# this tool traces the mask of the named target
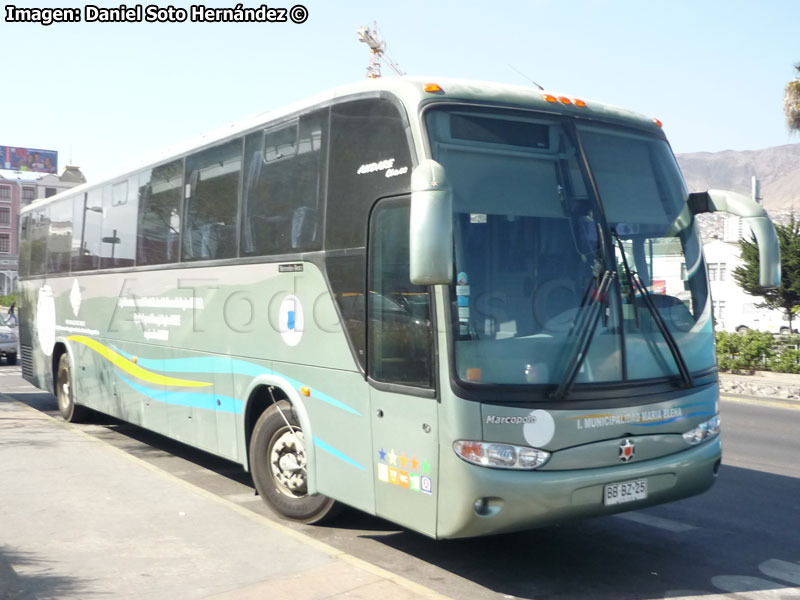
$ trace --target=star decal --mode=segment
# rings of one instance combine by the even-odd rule
[[[429,473],[430,471],[430,465],[425,459],[421,464],[423,474],[424,473]]]
[[[412,471],[418,471],[419,467],[419,463],[414,455],[411,460],[411,467]]]
[[[396,465],[398,456],[395,453],[393,449],[390,449],[390,450],[389,454],[388,452],[389,464]]]
[[[407,465],[409,459],[405,456],[404,452],[401,452],[400,459],[401,466],[405,468]]]
[[[379,460],[383,462],[386,458],[386,452],[385,452],[382,447],[379,451]]]

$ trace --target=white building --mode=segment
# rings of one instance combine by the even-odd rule
[[[738,241],[741,228],[741,218],[732,218],[726,221],[725,231],[731,233],[722,240],[717,239],[704,242],[704,252],[707,263],[713,312],[717,331],[741,331],[752,329],[777,333],[789,333],[789,325],[782,311],[756,307],[763,302],[763,298],[749,295],[738,285],[733,276],[733,271],[739,266],[743,264]]]

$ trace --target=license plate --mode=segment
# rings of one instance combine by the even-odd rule
[[[609,484],[604,487],[604,504],[608,506],[630,502],[647,498],[647,479],[641,479],[617,483]]]

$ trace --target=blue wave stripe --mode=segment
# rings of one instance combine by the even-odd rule
[[[202,373],[243,375],[253,377],[261,375],[277,375],[287,380],[293,387],[298,390],[306,385],[283,374],[247,361],[225,357],[203,357],[164,359],[150,359],[137,357],[136,364],[146,369],[168,373]],[[311,396],[340,409],[360,417],[361,413],[353,408],[319,390],[310,387]],[[111,347],[117,352],[131,361],[134,356],[115,347]]]
[[[684,415],[670,418],[654,422],[648,423],[630,423],[630,425],[640,427],[650,427],[662,425],[670,423],[681,420],[687,419],[693,417],[704,416],[708,416],[710,417],[715,415],[715,412],[695,412]]]
[[[243,406],[241,401],[235,398],[214,394],[208,394],[189,392],[177,392],[152,389],[136,383],[117,373],[118,377],[134,390],[154,400],[168,404],[236,414],[241,414]],[[221,405],[216,405],[219,399]]]
[[[316,447],[321,449],[341,460],[366,472],[366,468],[340,451],[334,448],[314,435],[314,443]]]

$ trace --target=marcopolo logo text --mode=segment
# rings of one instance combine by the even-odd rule
[[[504,416],[488,415],[486,418],[486,424],[496,424],[500,425],[511,424],[527,424],[536,423],[537,419],[535,415],[513,416]]]

